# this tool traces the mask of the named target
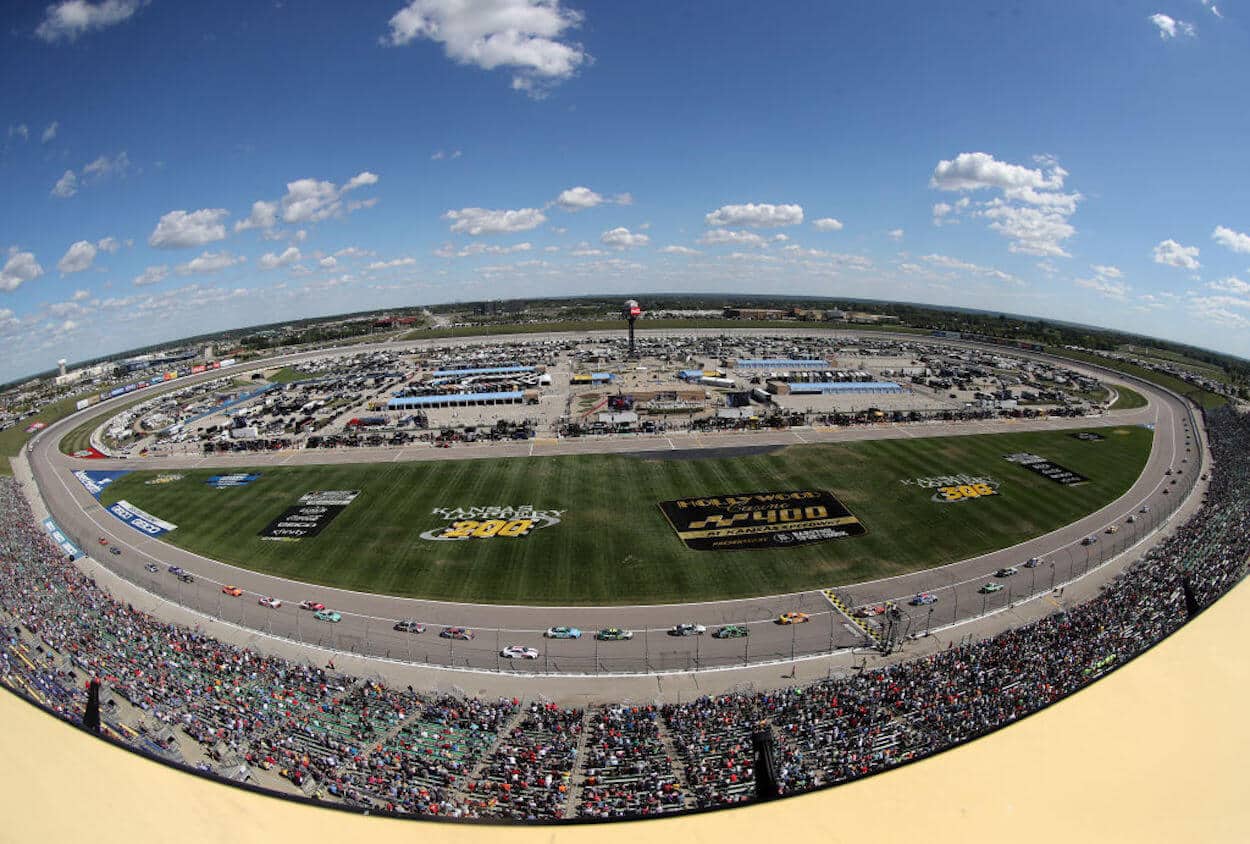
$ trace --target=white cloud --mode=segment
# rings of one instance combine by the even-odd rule
[[[59,128],[59,121],[54,121],[46,127],[41,136],[41,143],[48,143],[56,138]]]
[[[115,253],[120,249],[120,244],[115,237],[104,237],[95,244],[100,251],[108,253]]]
[[[391,269],[415,265],[418,261],[410,256],[383,262],[375,262],[368,265],[366,270],[373,271]]]
[[[356,258],[372,257],[375,253],[355,246],[350,246],[340,249],[333,254],[337,257]]]
[[[698,242],[702,245],[709,246],[728,245],[754,247],[762,247],[766,245],[766,241],[761,235],[751,232],[719,228],[708,231],[699,238]]]
[[[78,289],[72,294],[72,302],[80,302],[90,298],[90,292],[85,289]]]
[[[453,243],[445,243],[433,252],[436,256],[446,258],[460,258],[481,255],[506,255],[529,251],[533,248],[532,243],[526,242],[505,246],[480,243],[474,243],[458,248]]]
[[[148,244],[155,248],[169,249],[197,247],[213,242],[223,240],[226,236],[226,228],[224,222],[229,215],[226,209],[201,209],[193,212],[182,210],[171,211],[163,215],[148,240]]]
[[[97,248],[90,242],[83,240],[72,244],[56,266],[62,275],[88,270],[92,264],[97,254]]]
[[[130,162],[126,151],[121,151],[116,156],[110,157],[103,154],[82,168],[83,178],[95,181],[113,175],[123,176],[130,170]]]
[[[29,129],[27,125],[23,123],[24,124],[10,125],[8,128],[8,137],[19,137],[24,141],[29,140]]]
[[[48,7],[45,18],[35,30],[36,36],[49,43],[61,40],[72,41],[88,31],[100,29],[120,23],[131,17],[142,5],[141,0],[101,0],[93,3],[88,0],[63,0]]]
[[[737,205],[725,205],[705,215],[706,225],[719,227],[734,226],[745,226],[755,228],[779,227],[801,224],[803,220],[803,208],[798,204],[778,205],[764,203],[749,203]]]
[[[300,260],[302,256],[300,250],[296,247],[290,246],[280,254],[268,253],[262,255],[258,262],[259,265],[262,270],[271,270],[283,266],[291,265]]]
[[[581,12],[561,7],[560,0],[412,0],[389,20],[390,33],[382,42],[393,46],[406,45],[417,39],[426,39],[442,44],[448,57],[462,64],[473,65],[486,70],[502,67],[513,68],[512,88],[540,96],[550,86],[571,77],[590,58],[579,44],[566,42],[561,38],[567,30],[578,26],[582,20]]]
[[[1223,226],[1217,226],[1212,233],[1212,238],[1220,245],[1236,253],[1250,253],[1250,234],[1241,233]]]
[[[276,226],[278,207],[276,202],[257,201],[253,203],[250,215],[247,219],[236,222],[234,227],[235,233],[251,229],[258,229],[267,230]]]
[[[516,210],[499,210],[470,207],[457,210],[448,210],[442,218],[452,222],[450,231],[476,236],[522,232],[536,228],[548,220],[541,210],[532,208],[524,208]]]
[[[458,149],[453,150],[450,152],[445,152],[440,149],[431,155],[431,160],[435,161],[444,160],[454,160],[460,158],[462,155],[462,151]]]
[[[1069,220],[1083,197],[1079,192],[1061,193],[1068,173],[1051,156],[1036,156],[1034,160],[1041,167],[1033,168],[997,160],[987,152],[960,153],[953,160],[940,160],[931,177],[930,187],[938,190],[968,192],[987,190],[1001,190],[1001,196],[979,204],[976,214],[990,220],[990,228],[1011,239],[1009,251],[1040,256],[1069,256],[1061,244],[1076,232]],[[971,200],[965,196],[953,205],[939,203],[933,207],[934,221],[938,226],[948,221],[948,216],[969,207]]]
[[[1117,267],[1110,265],[1092,265],[1091,267],[1098,276],[1106,278],[1119,279],[1123,277],[1123,272]]]
[[[245,262],[246,258],[242,256],[235,256],[228,252],[221,252],[215,253],[206,251],[188,262],[177,266],[175,270],[179,275],[204,274],[211,274]]]
[[[15,247],[11,247],[8,253],[8,258],[0,272],[0,291],[13,292],[24,283],[35,279],[44,273],[42,266],[38,263],[33,253],[20,251]]]
[[[68,198],[74,196],[78,191],[78,180],[74,170],[66,170],[56,183],[50,193],[59,198]]]
[[[573,212],[595,207],[605,202],[604,197],[588,188],[581,185],[562,191],[554,202],[563,209]]]
[[[367,171],[363,171],[347,181],[341,191],[345,193],[363,186],[370,186],[375,184],[379,181],[379,177],[374,173]]]
[[[1092,290],[1107,298],[1119,301],[1126,301],[1131,288],[1128,284],[1122,281],[1123,275],[1122,271],[1117,267],[1108,265],[1093,265],[1094,274],[1093,278],[1079,278],[1074,281],[1076,285]],[[1147,305],[1151,300],[1146,300]]]
[[[887,236],[896,241],[902,240],[905,235],[904,229],[900,228],[896,228],[888,231]]]
[[[166,265],[156,265],[148,267],[138,276],[133,279],[134,286],[147,286],[156,284],[164,280],[169,275],[169,267]]]
[[[595,257],[604,256],[610,254],[604,250],[593,247],[588,243],[583,241],[579,243],[570,250],[568,254],[575,257]]]
[[[323,269],[333,269],[337,267],[337,259],[332,256],[326,256],[319,259],[319,266]]]
[[[1196,35],[1196,28],[1190,23],[1174,19],[1164,13],[1156,13],[1149,16],[1148,20],[1156,27],[1162,40],[1169,40],[1179,36],[1192,37]]]
[[[986,277],[1018,285],[1023,285],[1024,281],[1012,274],[994,268],[979,265],[949,256],[938,254],[921,255],[921,260],[933,267],[946,270]]]
[[[650,241],[649,235],[639,233],[631,233],[628,228],[618,227],[604,232],[601,236],[601,242],[606,245],[618,249],[627,249],[647,245]]]
[[[1218,291],[1238,295],[1250,295],[1250,283],[1241,280],[1235,277],[1228,277],[1221,280],[1209,283],[1208,287]]]
[[[679,245],[669,245],[664,247],[660,250],[662,253],[686,256],[694,256],[703,254],[698,250]]]
[[[844,227],[842,222],[835,218],[830,218],[826,217],[817,219],[812,222],[812,226],[819,231],[841,231]]]
[[[1218,18],[1223,18],[1223,14],[1213,0],[1201,0],[1203,6],[1209,8],[1214,15]]]
[[[1201,265],[1197,259],[1200,253],[1198,247],[1185,247],[1174,240],[1168,239],[1157,244],[1153,251],[1153,259],[1155,263],[1191,270],[1197,270]]]
[[[76,321],[67,319],[58,326],[57,327],[57,331],[63,334],[75,331],[80,326]]]

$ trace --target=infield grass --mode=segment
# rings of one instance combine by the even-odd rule
[[[1124,410],[1137,409],[1146,406],[1147,402],[1144,396],[1132,389],[1122,385],[1117,385],[1115,389],[1117,393],[1117,399],[1110,407],[1111,410]]]
[[[104,503],[123,499],[179,526],[164,539],[207,556],[293,579],[366,591],[459,601],[554,605],[660,603],[773,594],[873,579],[931,567],[1014,544],[1076,520],[1123,494],[1139,475],[1151,449],[1152,433],[1140,427],[1095,428],[1105,439],[1089,443],[1064,432],[879,440],[843,444],[795,445],[771,453],[669,460],[617,455],[454,460],[252,469],[262,477],[247,487],[213,489],[204,480],[222,470],[181,471],[181,481],[145,485],[157,473],[139,470],[105,488]],[[777,550],[687,551],[656,505],[676,498],[824,488],[834,493],[869,529],[865,536]],[[448,524],[432,508],[495,505],[562,510],[561,523],[521,537],[439,542],[420,539],[419,533]],[[358,489],[362,494],[317,536],[290,543],[261,540],[256,534],[307,491]],[[901,481],[956,473],[988,476],[999,482],[998,495],[951,504],[932,501],[934,491]],[[1092,480],[1068,488],[1004,460],[1004,454],[1030,450]]]

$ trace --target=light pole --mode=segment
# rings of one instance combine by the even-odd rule
[[[931,627],[933,614],[935,609],[932,603],[929,607],[926,628],[925,637],[929,637],[931,634]]]
[[[1055,587],[1056,577],[1056,566],[1054,561],[1052,559],[1050,566],[1052,574],[1051,583],[1051,591],[1053,592]]]

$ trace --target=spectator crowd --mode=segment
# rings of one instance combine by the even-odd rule
[[[82,719],[90,677],[103,682],[103,730],[140,751],[237,779],[250,779],[358,808],[403,814],[531,820],[631,817],[738,803],[755,797],[756,777],[752,733],[772,731],[776,786],[787,795],[854,779],[983,735],[1072,693],[1166,637],[1242,579],[1250,549],[1250,418],[1224,408],[1205,417],[1212,459],[1210,483],[1198,512],[1104,586],[1094,599],[1002,633],[923,658],[852,672],[851,676],[770,691],[733,693],[662,706],[617,703],[576,710],[541,701],[493,700],[395,688],[221,642],[196,630],[159,620],[111,597],[52,544],[12,480],[0,477],[0,682],[70,721]]]

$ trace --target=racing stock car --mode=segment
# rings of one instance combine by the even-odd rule
[[[471,640],[474,635],[472,631],[466,628],[453,626],[451,627],[444,627],[440,632],[440,637],[449,639],[460,640]]]
[[[281,600],[274,597],[267,597],[263,596],[258,599],[259,605],[275,609],[280,608],[282,604]]]
[[[922,606],[935,604],[938,600],[937,596],[931,592],[922,592],[917,594],[908,602],[913,606]]]
[[[555,639],[579,639],[582,635],[582,631],[575,627],[558,626],[549,628],[544,632],[545,637]]]
[[[634,636],[634,631],[613,627],[599,630],[596,634],[596,639],[603,641],[631,640]]]
[[[515,645],[510,645],[503,648],[500,652],[500,656],[509,659],[537,659],[540,655],[538,650],[532,647]]]
[[[672,627],[668,632],[670,636],[680,636],[701,635],[706,632],[706,626],[692,623],[680,623]]]
[[[810,621],[808,614],[801,612],[793,611],[783,613],[777,618],[777,623],[781,625],[787,625],[805,623]]]
[[[719,639],[742,638],[749,636],[749,630],[746,625],[732,624],[728,624],[720,627],[713,633],[713,637]]]

